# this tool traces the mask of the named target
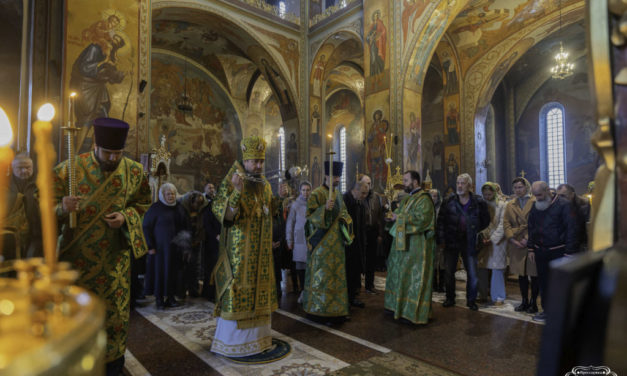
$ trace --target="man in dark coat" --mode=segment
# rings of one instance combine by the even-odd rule
[[[213,202],[215,195],[215,188],[213,184],[209,183],[205,187],[205,197],[207,204],[201,209],[200,214],[202,218],[202,224],[204,231],[204,240],[202,245],[201,264],[201,269],[203,277],[203,281],[202,296],[210,301],[215,302],[215,286],[212,286],[210,278],[218,259],[219,243],[219,238],[221,230],[221,223],[216,218],[212,211]]]
[[[540,291],[543,309],[545,309],[549,298],[547,292],[550,268],[549,267],[550,262],[561,257],[568,256],[580,250],[577,235],[577,223],[576,214],[572,209],[570,202],[556,194],[552,194],[547,183],[542,181],[537,181],[532,184],[532,193],[537,200],[530,212],[528,220],[528,240],[527,245],[529,258],[536,263],[540,287]],[[534,321],[544,322],[546,313],[542,312],[533,317]]]
[[[444,247],[446,270],[446,299],[442,306],[447,307],[455,306],[455,275],[458,257],[460,253],[467,273],[467,281],[466,292],[467,306],[472,310],[478,310],[476,303],[478,278],[477,273],[477,234],[488,226],[490,222],[490,216],[487,204],[481,197],[473,194],[471,190],[472,184],[472,179],[469,174],[465,173],[458,176],[456,181],[457,193],[445,200],[441,206],[437,220],[437,244]]]
[[[375,294],[374,287],[374,273],[377,268],[384,270],[389,251],[389,247],[384,251],[383,243],[385,231],[385,226],[384,222],[386,199],[372,190],[372,183],[369,176],[360,174],[357,179],[367,185],[368,192],[366,197],[363,201],[366,207],[364,229],[367,237],[367,241],[365,249],[365,258],[366,262],[364,271],[365,277],[365,288],[368,293]]]
[[[345,247],[345,263],[347,283],[348,299],[351,306],[363,308],[365,306],[363,302],[357,299],[361,285],[361,273],[365,270],[367,238],[365,222],[367,209],[363,200],[368,196],[368,185],[359,181],[357,181],[351,190],[344,193],[343,197],[348,213],[352,219],[353,223],[353,230],[355,237],[351,245]]]
[[[557,189],[557,194],[571,203],[573,213],[575,214],[577,226],[577,233],[579,248],[579,250],[583,251],[587,250],[588,235],[587,234],[587,222],[589,222],[590,214],[590,206],[589,201],[577,195],[574,186],[567,184],[560,184]]]

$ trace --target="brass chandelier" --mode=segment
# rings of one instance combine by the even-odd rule
[[[565,51],[563,45],[562,41],[560,41],[560,50],[555,56],[555,65],[551,69],[551,73],[553,78],[558,79],[563,79],[573,74],[574,64],[569,62],[568,59],[569,53]],[[560,33],[562,28],[562,23],[561,0],[560,0],[559,5],[559,12],[560,10],[559,19],[560,24],[559,29]]]

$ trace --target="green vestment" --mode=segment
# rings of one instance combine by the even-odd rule
[[[277,207],[277,203],[273,198],[270,184],[263,178],[263,189],[255,194],[252,189],[248,189],[249,183],[245,182],[242,192],[235,190],[231,182],[233,174],[237,171],[243,174],[244,168],[239,162],[235,162],[222,182],[212,206],[213,213],[222,224],[220,239],[219,259],[213,273],[216,286],[216,303],[214,315],[227,320],[237,321],[238,330],[270,324],[271,313],[278,308],[272,250],[272,216]],[[226,221],[225,215],[230,206],[238,211],[232,221]]]
[[[304,311],[312,315],[331,317],[349,315],[349,309],[345,265],[345,250],[344,245],[347,237],[352,237],[352,221],[347,211],[341,195],[337,190],[333,191],[336,198],[334,209],[328,212],[325,206],[329,196],[328,187],[320,186],[313,191],[307,202],[307,221],[308,242],[311,249],[307,262],[304,291],[302,303]],[[342,231],[342,225],[347,229],[347,236]]]
[[[116,170],[108,173],[102,172],[93,152],[76,156],[77,195],[83,197],[77,216],[77,226],[70,235],[67,222],[68,216],[62,212],[62,198],[68,195],[68,178],[67,161],[54,167],[54,193],[58,202],[56,210],[63,232],[60,238],[60,261],[69,261],[80,274],[77,284],[89,290],[101,298],[106,305],[107,353],[106,358],[108,362],[123,356],[125,351],[130,311],[130,274],[131,252],[136,259],[148,252],[142,228],[143,215],[151,204],[151,192],[141,164],[125,157],[120,162]],[[115,229],[110,228],[102,217],[113,212],[120,212],[125,220],[121,228]]]
[[[427,323],[431,313],[432,281],[435,250],[435,220],[434,205],[428,192],[423,190],[403,198],[395,212],[397,218],[389,232],[394,238],[388,260],[388,264],[384,305],[386,309],[394,312],[394,319],[403,318],[417,324],[423,324]]]

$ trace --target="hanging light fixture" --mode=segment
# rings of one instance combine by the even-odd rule
[[[574,64],[569,62],[568,59],[569,53],[564,51],[563,43],[560,40],[560,51],[555,56],[555,65],[551,69],[551,73],[553,78],[558,79],[563,79],[573,74]],[[561,0],[560,0],[559,5],[559,33],[561,32],[562,26],[562,13]]]
[[[186,115],[191,115],[193,111],[193,106],[190,98],[187,94],[187,58],[184,61],[184,91],[179,98],[176,103],[177,109],[184,113]],[[186,39],[188,38],[183,38]]]

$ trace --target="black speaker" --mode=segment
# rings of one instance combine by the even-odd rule
[[[144,91],[147,84],[147,81],[145,80],[141,80],[139,86],[139,93],[143,93],[143,91]]]

